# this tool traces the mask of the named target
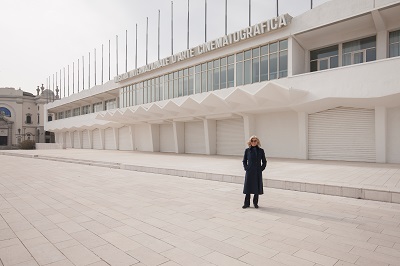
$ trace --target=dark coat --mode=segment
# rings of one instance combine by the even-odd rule
[[[243,165],[246,172],[243,193],[246,194],[263,194],[263,189],[262,172],[266,167],[267,162],[264,151],[263,149],[257,146],[253,146],[255,147],[250,147],[245,150],[243,160]]]

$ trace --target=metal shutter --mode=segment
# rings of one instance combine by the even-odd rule
[[[105,140],[105,149],[108,150],[115,150],[116,148],[114,137],[114,133],[113,128],[108,128],[104,130]]]
[[[73,147],[76,148],[81,148],[80,145],[79,131],[74,131],[73,134]]]
[[[81,133],[83,134],[82,139],[82,147],[85,149],[89,149],[91,148],[89,136],[89,131],[87,130],[85,130]]]
[[[173,125],[171,124],[160,124],[160,152],[175,152],[175,144],[173,130]]]
[[[185,153],[205,154],[205,139],[203,122],[201,121],[199,122],[186,122],[185,125],[185,131],[184,136],[185,134]]]
[[[245,147],[244,124],[243,119],[228,119],[224,120],[218,120],[216,124],[217,136],[217,154],[224,155],[242,155]]]
[[[102,145],[101,140],[100,131],[99,129],[95,129],[95,131],[94,129],[92,133],[93,135],[93,149],[102,149]]]
[[[66,148],[72,148],[73,140],[73,133],[71,132],[66,132]]]
[[[119,139],[119,150],[133,150],[132,145],[132,140],[129,127],[126,126],[119,129],[118,133]]]
[[[308,132],[309,142],[309,159],[336,160],[374,162],[376,161],[375,146],[375,114],[373,109],[366,109],[346,107],[339,107],[309,115],[309,128]]]

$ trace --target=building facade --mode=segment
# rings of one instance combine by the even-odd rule
[[[12,88],[0,88],[0,148],[10,148],[13,146],[17,146],[21,141],[28,140],[32,140],[37,143],[54,142],[54,134],[44,131],[44,120],[52,119],[52,115],[44,117],[44,106],[49,100],[54,98],[52,92],[42,87],[41,95],[38,87],[36,97],[33,94]]]
[[[260,139],[268,157],[355,161],[389,163],[400,163],[400,75],[400,0],[332,0],[294,18],[286,14],[267,20],[120,75],[113,80],[46,105],[46,112],[55,116],[57,120],[45,123],[45,129],[55,133],[57,142],[68,148],[131,150],[162,152],[233,155],[242,155],[246,141],[252,135],[257,135]]]

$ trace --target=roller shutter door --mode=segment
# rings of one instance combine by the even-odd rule
[[[99,129],[95,129],[95,131],[94,129],[92,133],[93,135],[93,149],[102,149],[102,144],[101,140],[100,131]]]
[[[105,149],[108,150],[115,150],[116,148],[115,142],[114,139],[114,133],[113,128],[107,128],[104,133],[105,135]]]
[[[83,134],[82,137],[82,145],[84,149],[90,149],[91,147],[90,143],[89,132],[88,130],[85,130],[81,133]]]
[[[74,131],[73,134],[74,135],[73,140],[74,144],[73,147],[76,148],[81,148],[80,146],[79,131]]]
[[[185,138],[185,153],[204,154],[205,154],[205,139],[203,122],[201,121],[199,122],[186,122],[185,125],[185,134],[184,132]]]
[[[309,142],[309,159],[353,161],[376,162],[375,143],[375,114],[373,109],[367,109],[344,107],[339,107],[309,115],[309,128],[308,132]]]
[[[173,130],[173,125],[171,124],[161,124],[160,127],[160,152],[175,152],[175,145]]]
[[[132,140],[129,127],[123,127],[118,130],[119,141],[119,150],[133,150],[132,147]]]
[[[244,130],[244,126],[243,119],[228,119],[226,120],[218,120],[216,124],[217,130],[217,154],[224,155],[243,155],[244,148],[246,147],[245,142]]]
[[[73,133],[71,132],[66,132],[66,148],[72,148],[73,140]]]

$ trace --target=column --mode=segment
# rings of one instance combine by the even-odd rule
[[[210,155],[212,154],[216,154],[217,150],[216,149],[216,134],[217,136],[216,129],[216,120],[206,119],[203,120],[204,124],[205,142],[206,154]]]
[[[308,114],[304,112],[298,112],[298,127],[299,141],[299,145],[298,158],[307,160],[308,158]]]
[[[244,120],[244,139],[245,137],[243,144],[244,142],[245,149],[247,146],[246,144],[252,135],[256,135],[255,128],[255,117],[254,115],[246,114],[247,115],[242,115]]]
[[[154,152],[159,152],[160,150],[160,132],[159,125],[157,124],[149,124],[149,128],[151,139],[151,151]]]
[[[185,141],[184,122],[175,122],[174,120],[173,124],[173,128],[175,144],[175,152],[178,153],[184,153],[185,149],[184,148]]]

